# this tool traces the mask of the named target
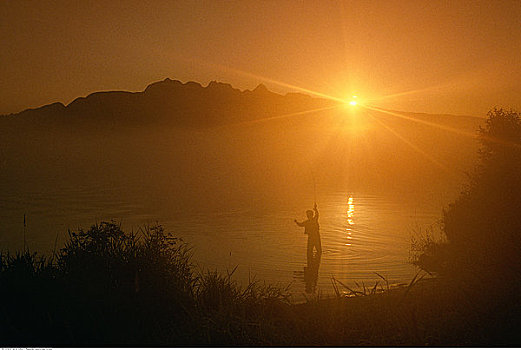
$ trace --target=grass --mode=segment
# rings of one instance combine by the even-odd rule
[[[509,330],[516,330],[515,318],[520,308],[516,298],[506,298],[500,293],[484,295],[449,278],[425,279],[419,274],[404,288],[391,289],[387,280],[377,273],[380,281],[369,287],[363,284],[354,290],[332,276],[336,297],[327,299],[318,296],[300,304],[290,304],[287,290],[256,281],[240,286],[233,278],[235,270],[223,274],[215,271],[196,271],[192,265],[189,245],[163,230],[161,226],[147,227],[136,233],[124,233],[116,223],[100,223],[86,231],[70,232],[68,243],[50,259],[27,251],[12,255],[7,253],[0,255],[0,338],[2,346],[46,346],[50,345],[87,346],[104,345],[179,346],[183,345],[274,346],[451,346],[520,345],[520,337]]]

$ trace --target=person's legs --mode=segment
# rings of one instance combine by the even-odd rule
[[[315,248],[317,253],[316,253],[319,257],[322,253],[321,242],[320,237],[308,237],[307,253],[308,261],[313,258],[313,248]]]
[[[315,246],[317,251],[317,255],[321,255],[322,253],[321,241],[320,236],[316,238],[315,242]]]
[[[308,265],[309,263],[313,257],[313,250],[314,244],[313,240],[309,237],[308,236],[307,249],[307,257]]]

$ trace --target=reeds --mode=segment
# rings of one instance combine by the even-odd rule
[[[271,286],[253,279],[245,287],[238,284],[233,278],[239,266],[225,273],[214,271],[196,271],[191,262],[191,247],[158,225],[144,228],[136,233],[125,233],[116,223],[100,223],[85,231],[69,232],[69,239],[51,263],[49,259],[30,252],[0,255],[0,338],[6,346],[63,345],[73,346],[86,345],[149,345],[178,346],[182,345],[305,346],[315,345],[330,346],[485,345],[495,341],[499,344],[512,344],[520,339],[515,335],[497,340],[505,323],[503,315],[513,316],[520,303],[512,304],[507,314],[492,306],[479,307],[474,294],[463,293],[454,282],[441,279],[424,279],[424,275],[417,274],[405,288],[393,289],[386,278],[380,274],[374,284],[356,283],[354,288],[332,276],[331,281],[337,298],[325,298],[319,295],[302,304],[291,304],[287,287]],[[493,328],[486,325],[486,321],[492,314],[495,318]],[[481,332],[486,326],[490,332]]]

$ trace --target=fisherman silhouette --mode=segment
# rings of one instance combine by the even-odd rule
[[[319,226],[318,222],[319,214],[316,203],[315,202],[313,210],[307,210],[306,213],[308,219],[302,222],[298,222],[295,218],[294,222],[299,226],[305,228],[304,233],[308,235],[307,251],[307,255],[308,263],[313,257],[313,250],[315,247],[317,256],[319,256],[322,254],[321,241],[319,231]]]

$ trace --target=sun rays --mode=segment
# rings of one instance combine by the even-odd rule
[[[188,59],[175,54],[170,55],[179,60],[217,70],[226,73],[254,79],[259,82],[266,83],[328,100],[337,103],[331,106],[271,116],[259,119],[231,124],[227,126],[251,125],[296,117],[333,110],[343,106],[345,117],[338,116],[339,120],[337,124],[329,124],[343,135],[348,130],[360,142],[364,138],[354,134],[362,133],[369,123],[363,117],[369,115],[374,122],[408,145],[411,149],[423,156],[438,167],[454,175],[455,173],[426,151],[418,147],[405,135],[399,133],[391,127],[384,116],[392,117],[427,126],[467,138],[476,139],[478,134],[450,126],[423,119],[417,118],[412,115],[384,109],[372,104],[382,101],[439,89],[444,86],[435,86],[399,92],[376,98],[367,97],[363,101],[356,96],[352,96],[347,99],[305,87],[242,70],[211,62],[206,62],[192,58]],[[506,144],[503,140],[488,139],[489,141]],[[510,142],[508,146],[521,147],[521,145]],[[371,112],[378,112],[378,117]],[[334,133],[328,136],[333,137]],[[481,119],[485,118],[475,117]]]
[[[314,90],[278,80],[257,74],[234,68],[225,65],[209,62],[208,62],[193,58],[188,59],[179,55],[170,53],[170,55],[176,59],[192,65],[194,64],[219,70],[228,74],[232,73],[243,77],[252,78],[259,82],[268,83],[281,87],[308,94],[317,97],[323,98],[341,103],[345,103],[345,99],[344,99]]]
[[[452,175],[456,175],[456,172],[452,170],[422,149],[416,145],[392,128],[369,112],[368,115],[370,115],[374,120],[391,133],[406,144],[415,151],[424,156],[428,160],[443,170]]]
[[[266,122],[276,120],[285,119],[293,117],[298,116],[321,112],[334,109],[339,107],[338,105],[330,106],[303,111],[291,113],[272,116],[253,120],[235,123],[226,126],[234,126],[249,125]]]
[[[436,123],[408,116],[402,113],[391,111],[385,110],[374,106],[364,105],[364,107],[370,110],[379,112],[396,117],[406,120],[422,124],[456,134],[473,139],[477,139],[477,134],[473,132],[470,132],[441,124]],[[521,144],[490,137],[482,136],[485,139],[492,142],[512,147],[521,148]],[[457,115],[452,117],[458,117]]]

